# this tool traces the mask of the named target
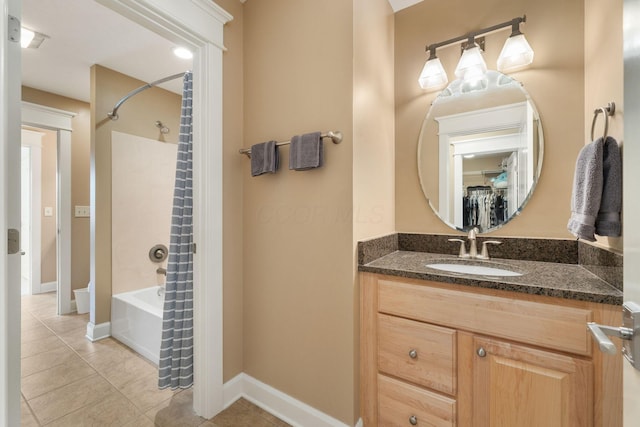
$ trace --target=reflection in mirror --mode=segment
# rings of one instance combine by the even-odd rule
[[[520,83],[506,75],[490,70],[477,86],[457,79],[441,92],[432,105],[422,126],[418,149],[418,168],[422,189],[432,209],[446,224],[459,230],[467,230],[477,226],[483,233],[501,227],[521,211],[531,195],[541,171],[543,152],[543,137],[540,119],[531,99]]]

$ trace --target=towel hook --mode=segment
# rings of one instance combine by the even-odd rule
[[[615,115],[615,102],[609,102],[606,107],[600,107],[594,110],[594,115],[592,123],[591,132],[591,140],[594,141],[594,134],[595,126],[599,113],[602,113],[604,120],[604,125],[603,140],[608,136],[608,131],[609,117]]]

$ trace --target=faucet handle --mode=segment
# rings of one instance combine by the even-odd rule
[[[460,242],[460,246],[459,255],[457,255],[461,258],[468,258],[469,256],[466,251],[465,243],[464,240],[460,239],[452,238],[450,239],[448,239],[448,241],[453,242]]]
[[[477,258],[484,259],[488,259],[490,258],[487,245],[489,244],[493,244],[498,245],[502,243],[501,241],[489,240],[483,242],[482,246],[481,255]]]

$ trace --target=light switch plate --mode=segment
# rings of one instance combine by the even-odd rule
[[[90,207],[88,206],[75,206],[75,217],[90,217]]]
[[[44,216],[47,217],[52,217],[53,215],[53,208],[51,207],[45,207],[44,210]]]

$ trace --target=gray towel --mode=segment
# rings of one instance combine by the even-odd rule
[[[275,140],[266,142],[255,144],[251,147],[251,173],[253,177],[268,173],[276,173],[279,163],[278,149]]]
[[[571,204],[571,208],[572,214],[567,226],[568,230],[577,237],[589,241],[595,241],[595,225],[601,202],[603,186],[603,139],[600,138],[583,147],[578,156],[575,171]]]
[[[601,202],[595,225],[595,233],[601,236],[617,237],[621,235],[621,228],[620,215],[622,204],[622,168],[620,152],[618,145],[615,139],[611,137],[607,137],[604,143],[603,150],[603,185]]]
[[[289,161],[289,169],[301,171],[321,167],[323,164],[323,143],[320,132],[314,132],[299,136],[295,136],[291,139]]]

